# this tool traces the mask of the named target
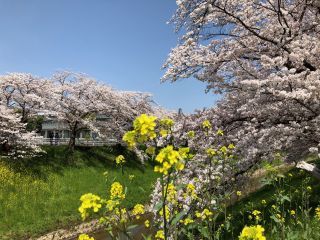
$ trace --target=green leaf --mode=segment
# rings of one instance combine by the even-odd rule
[[[152,235],[144,236],[146,235],[142,234],[143,239],[146,240],[152,240]]]
[[[145,193],[146,192],[145,189],[140,186],[138,188],[143,192]]]
[[[269,217],[274,220],[276,223],[280,223],[280,220],[274,216],[273,215]]]
[[[182,189],[186,187],[186,184],[178,184],[176,187],[176,189],[177,191]]]
[[[202,227],[198,229],[200,230],[199,231],[203,237],[208,238],[209,238],[209,234],[210,236],[209,231],[207,227]]]
[[[175,216],[172,221],[172,225],[176,225],[176,223],[187,213],[184,211],[182,211],[177,214]]]
[[[281,201],[282,203],[286,201],[291,202],[291,200],[288,196],[284,195],[286,196],[282,196]]]
[[[134,224],[136,225],[131,225],[127,227],[127,230],[131,230],[139,226],[140,225]]]
[[[161,201],[155,205],[154,210],[158,211],[162,208],[163,202],[164,201]]]

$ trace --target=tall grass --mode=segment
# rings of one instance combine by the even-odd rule
[[[315,209],[320,205],[320,197],[319,180],[314,178],[308,173],[302,170],[293,169],[285,173],[277,173],[271,182],[266,176],[263,181],[266,185],[259,190],[250,194],[244,198],[240,199],[228,209],[232,216],[230,223],[233,229],[233,236],[226,234],[222,239],[236,239],[242,229],[245,225],[249,226],[259,224],[265,228],[265,234],[268,240],[316,240],[320,239],[320,219],[315,214]],[[261,212],[259,222],[254,214],[255,209]],[[319,165],[319,161],[315,162]]]

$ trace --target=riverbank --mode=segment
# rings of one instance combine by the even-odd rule
[[[0,232],[2,239],[20,239],[35,238],[42,234],[62,228],[69,228],[81,223],[80,216],[78,210],[80,203],[79,199],[82,194],[89,192],[103,196],[107,195],[111,182],[115,179],[121,180],[128,188],[127,198],[124,204],[129,208],[133,206],[137,203],[146,202],[153,188],[152,186],[157,176],[153,171],[151,166],[143,167],[131,153],[122,148],[94,147],[89,147],[77,148],[71,161],[64,147],[46,147],[47,154],[36,158],[18,162],[10,162],[7,160],[0,161],[0,183],[2,186],[0,193]],[[114,158],[119,154],[124,154],[127,160],[123,175],[114,162]],[[129,178],[129,175],[134,175],[133,179]]]

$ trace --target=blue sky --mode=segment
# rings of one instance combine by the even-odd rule
[[[57,70],[68,70],[85,73],[118,89],[127,90],[144,91],[152,93],[156,102],[162,106],[171,109],[176,109],[180,107],[186,112],[191,112],[193,109],[212,106],[217,98],[212,94],[204,94],[205,85],[193,79],[186,79],[172,84],[168,82],[160,85],[160,79],[163,74],[161,67],[171,49],[177,44],[178,36],[174,31],[174,26],[166,24],[176,9],[175,0],[44,0],[0,0],[0,75],[9,72],[29,72],[42,76],[49,76]]]

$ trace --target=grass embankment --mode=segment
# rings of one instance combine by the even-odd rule
[[[78,209],[80,203],[79,199],[82,194],[90,192],[105,197],[108,195],[110,185],[115,179],[128,187],[127,197],[125,202],[126,206],[130,208],[136,203],[147,202],[157,176],[153,171],[151,166],[143,167],[132,154],[121,148],[96,147],[92,148],[76,148],[72,162],[64,147],[61,146],[57,147],[46,147],[47,154],[32,159],[16,162],[5,160],[0,161],[0,239],[24,239],[30,236],[35,236],[62,227],[67,227],[75,224],[81,221]],[[118,154],[123,154],[127,159],[124,175],[122,175],[120,169],[115,166],[114,159]],[[134,180],[129,180],[128,175],[135,175]],[[107,171],[107,178],[105,173]]]
[[[234,230],[234,236],[229,236],[225,239],[236,239],[244,226],[256,225],[257,223],[253,214],[254,209],[261,211],[261,220],[258,224],[262,225],[266,230],[266,236],[268,240],[278,240],[285,236],[285,239],[315,239],[320,239],[319,222],[315,216],[315,209],[320,203],[320,184],[319,180],[314,178],[311,174],[303,170],[295,168],[288,171],[285,169],[283,174],[284,178],[281,181],[281,187],[274,185],[276,184],[264,185],[263,187],[239,200],[233,205],[228,208],[232,213],[231,225]],[[270,214],[270,210],[279,205],[275,199],[282,199],[284,203],[279,210],[284,217],[284,211],[286,215],[282,226],[290,226],[284,229],[288,232],[283,233],[274,231],[275,222]],[[319,166],[320,161],[314,162]],[[263,176],[260,179],[261,182],[264,178]],[[293,210],[294,214],[289,213]]]

